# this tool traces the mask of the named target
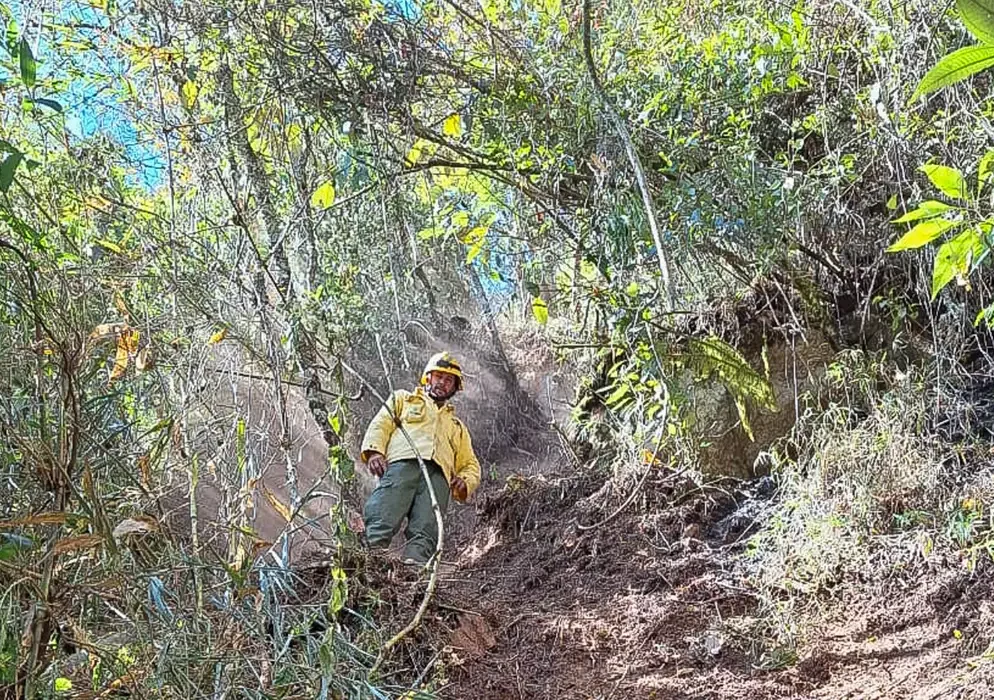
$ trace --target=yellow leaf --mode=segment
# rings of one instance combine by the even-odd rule
[[[117,254],[124,254],[124,250],[117,244],[112,242],[105,239],[101,239],[96,242],[103,247]]]
[[[112,382],[119,379],[124,376],[128,365],[129,357],[128,342],[126,338],[127,333],[122,333],[118,338],[114,365],[111,371],[109,380]]]
[[[443,133],[447,136],[458,138],[463,134],[463,127],[461,118],[459,114],[453,114],[446,119],[443,124]]]
[[[540,297],[535,297],[532,302],[532,312],[537,322],[542,325],[546,324],[548,320],[548,304]]]
[[[289,523],[292,519],[292,512],[285,504],[281,502],[275,494],[263,485],[263,492],[267,499],[276,511]]]
[[[194,106],[199,90],[196,84],[190,80],[187,80],[180,89],[180,97],[181,103],[184,108],[189,110]]]
[[[405,165],[412,166],[416,165],[421,156],[423,148],[421,140],[418,139],[405,157]]]
[[[214,333],[210,338],[208,342],[209,345],[214,345],[219,343],[223,341],[226,337],[228,330],[226,327]]]
[[[463,242],[468,245],[472,245],[482,241],[486,236],[489,230],[487,226],[477,226],[468,231],[463,238]]]
[[[327,181],[318,187],[311,196],[311,206],[316,209],[327,209],[333,205],[335,198],[335,189],[333,181]]]

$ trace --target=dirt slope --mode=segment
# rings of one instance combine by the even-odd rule
[[[994,656],[984,656],[993,627],[991,565],[984,559],[973,572],[956,560],[881,582],[879,572],[867,572],[867,580],[826,592],[819,600],[826,622],[792,653],[779,652],[770,642],[749,576],[744,547],[775,495],[771,481],[727,481],[703,488],[688,478],[659,470],[649,475],[634,502],[605,522],[627,498],[631,485],[610,493],[602,490],[606,477],[574,464],[562,450],[557,432],[531,420],[516,424],[512,438],[506,423],[516,415],[489,363],[462,352],[470,380],[456,407],[471,429],[484,467],[484,482],[471,506],[454,505],[448,516],[444,569],[432,609],[405,652],[424,678],[444,679],[443,697],[466,700],[657,698],[670,700],[808,698],[812,700],[994,698]],[[524,390],[544,409],[560,410],[570,391],[551,363],[542,364],[529,349],[521,378]],[[373,583],[393,608],[398,627],[408,621],[423,593],[424,583],[389,580]]]
[[[973,573],[955,561],[923,576],[891,581],[871,594],[824,599],[831,621],[799,650],[799,660],[791,666],[772,669],[778,659],[763,640],[756,600],[739,559],[765,499],[775,497],[761,484],[724,484],[702,491],[688,480],[659,473],[648,479],[641,497],[613,520],[591,529],[582,528],[613,512],[626,494],[620,494],[602,508],[589,500],[603,482],[574,472],[563,463],[552,467],[519,461],[506,469],[509,479],[488,483],[473,513],[456,517],[447,551],[457,560],[442,578],[435,632],[449,632],[439,643],[450,683],[443,696],[462,699],[591,698],[729,699],[804,698],[835,700],[846,698],[912,698],[916,700],[994,697],[994,666],[982,655],[989,641],[982,634],[991,621],[989,566]]]

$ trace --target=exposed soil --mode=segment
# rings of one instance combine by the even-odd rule
[[[959,562],[951,562],[922,576],[908,576],[872,587],[876,592],[825,601],[829,622],[798,649],[799,657],[781,657],[764,637],[757,602],[739,559],[769,491],[767,482],[728,482],[702,491],[687,479],[659,472],[648,478],[638,499],[611,521],[585,530],[614,511],[627,494],[604,497],[602,480],[588,475],[522,474],[517,463],[518,476],[487,486],[474,509],[454,516],[448,552],[459,553],[454,564],[445,567],[428,637],[443,635],[437,643],[449,682],[442,696],[462,699],[591,698],[729,699],[802,698],[833,700],[848,698],[994,698],[994,664],[982,655],[990,640],[983,637],[993,618],[988,566],[972,573]]]
[[[513,412],[495,410],[501,391],[484,366],[466,358],[476,381],[456,406],[472,430],[487,474],[472,506],[454,506],[447,518],[446,554],[435,599],[422,624],[399,654],[415,666],[420,678],[444,682],[442,697],[464,700],[659,698],[668,700],[808,698],[821,700],[905,698],[917,700],[994,697],[994,655],[985,656],[994,622],[992,567],[985,559],[972,571],[960,561],[933,563],[881,582],[878,572],[821,595],[820,626],[793,649],[777,649],[749,578],[745,547],[775,496],[771,480],[725,481],[702,488],[689,478],[654,467],[633,501],[615,515],[638,479],[636,474],[621,489],[604,488],[608,476],[574,465],[561,449],[557,432],[522,428],[508,441],[504,423]],[[396,573],[387,566],[369,582],[391,608],[398,628],[409,620],[423,594],[425,580]],[[570,392],[549,371],[521,378],[530,396],[545,396],[549,408]]]

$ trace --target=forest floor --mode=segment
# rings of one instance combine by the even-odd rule
[[[539,430],[523,436],[514,449],[491,452],[491,469],[471,505],[451,508],[438,590],[422,626],[407,645],[407,658],[443,687],[441,697],[464,700],[657,698],[661,700],[810,698],[821,700],[905,698],[919,700],[994,698],[994,663],[984,631],[994,627],[994,569],[985,558],[971,570],[957,558],[869,583],[857,581],[818,593],[812,601],[817,607],[794,648],[779,648],[772,642],[770,617],[752,583],[747,545],[777,498],[772,480],[722,480],[703,487],[687,476],[654,467],[625,508],[632,485],[617,494],[603,487],[608,476],[577,466],[562,452],[556,432]],[[396,606],[397,623],[407,620],[423,594],[424,580],[375,583]],[[471,427],[490,419],[472,394],[460,411]]]
[[[917,577],[896,579],[870,593],[857,588],[824,596],[822,623],[792,654],[778,654],[766,638],[758,599],[749,581],[743,550],[772,496],[770,482],[727,482],[702,489],[689,479],[660,471],[647,479],[636,501],[608,521],[627,494],[617,494],[605,508],[602,481],[555,459],[551,448],[547,459],[512,459],[482,488],[475,505],[453,513],[437,599],[420,641],[433,643],[446,670],[444,697],[475,700],[567,698],[751,699],[780,698],[913,698],[917,700],[994,697],[994,659],[984,657],[979,632],[991,624],[992,581],[986,566],[970,572],[958,561]]]

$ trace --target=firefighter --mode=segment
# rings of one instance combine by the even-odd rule
[[[457,417],[449,401],[463,386],[462,370],[458,361],[446,351],[431,357],[424,370],[420,386],[413,391],[399,390],[394,392],[372,420],[362,441],[361,458],[371,473],[380,480],[365,504],[364,516],[367,545],[374,549],[387,548],[406,516],[404,564],[424,566],[430,560],[437,547],[438,530],[428,485],[422,475],[417,456],[426,463],[436,500],[444,516],[451,496],[462,503],[468,499],[480,483],[480,466],[473,450],[469,431]]]

